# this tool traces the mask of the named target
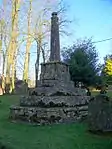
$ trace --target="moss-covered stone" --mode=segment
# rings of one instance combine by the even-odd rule
[[[88,109],[88,119],[89,129],[92,131],[112,131],[112,99],[109,99],[111,98],[107,96],[102,94],[100,94],[96,96],[92,98],[91,98]]]

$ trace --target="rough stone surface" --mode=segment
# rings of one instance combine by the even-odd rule
[[[28,97],[22,97],[20,100],[20,106],[14,106],[10,108],[10,116],[11,120],[21,121],[25,121],[31,123],[35,123],[39,125],[44,124],[56,123],[73,122],[80,120],[86,117],[88,112],[87,113],[89,99],[90,97],[85,95],[87,94],[85,90],[80,88],[74,88],[74,84],[70,79],[69,69],[68,65],[60,61],[60,50],[58,22],[57,14],[53,12],[52,16],[51,35],[51,49],[50,62],[45,63],[41,64],[41,69],[40,80],[35,84],[39,84],[38,85],[35,89],[29,90],[29,94]]]
[[[59,24],[57,14],[55,11],[53,14],[52,12],[51,23],[51,50],[50,57],[50,61],[60,61],[60,47],[59,32]]]
[[[92,98],[89,103],[88,110],[88,119],[89,129],[92,131],[104,131],[102,132],[108,131],[112,131],[112,98],[111,100],[108,96],[104,95],[97,95],[97,96]]]
[[[15,89],[14,93],[17,94],[26,94],[28,91],[28,84],[21,80],[17,80],[15,84]]]
[[[15,107],[15,106],[10,108],[10,117],[12,120],[28,122],[30,123],[39,125],[44,124],[61,123],[69,123],[77,121],[82,119],[87,116],[87,112],[88,106],[82,106],[81,108],[77,106],[75,107],[62,107],[48,108],[26,107]]]
[[[74,84],[70,79],[69,69],[68,65],[62,62],[49,62],[47,63],[41,64],[41,68],[40,81],[38,88],[34,88],[36,89],[32,90],[32,93],[30,94],[39,96],[44,95],[49,96],[60,92],[61,93],[64,95],[86,95],[86,93],[84,89],[76,88],[74,90]]]
[[[29,91],[29,95],[21,98],[20,101],[20,106],[16,107],[14,106],[10,108],[10,118],[13,120],[20,121],[24,121],[30,123],[39,125],[43,124],[60,123],[66,123],[75,122],[75,121],[84,119],[87,115],[88,111],[88,104],[90,97],[85,95],[87,94],[86,93],[84,89],[74,87],[74,82],[70,81],[70,77],[68,69],[68,65],[59,62],[53,62],[55,63],[50,63],[42,64],[41,75],[38,87],[33,89]],[[59,68],[63,68],[64,66],[64,72],[63,69],[59,69]]]
[[[64,107],[62,106],[67,107],[72,107],[84,105],[87,105],[89,101],[89,97],[87,96],[82,97],[84,96],[42,96],[44,97],[40,96],[30,96],[26,98],[25,96],[23,99],[23,96],[20,100],[20,106],[27,106],[32,107],[30,106],[37,107],[58,107],[56,106]]]

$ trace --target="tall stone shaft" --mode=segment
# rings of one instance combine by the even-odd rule
[[[59,23],[57,15],[57,13],[55,12],[52,13],[51,22],[51,40],[50,55],[50,61],[60,61],[60,46],[59,31]]]

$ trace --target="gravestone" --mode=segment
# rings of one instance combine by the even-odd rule
[[[112,91],[112,85],[108,85],[108,91]]]
[[[50,57],[50,61],[46,63],[42,63],[41,66],[41,70],[40,79],[37,87],[31,90],[30,89],[29,95],[21,98],[20,101],[20,105],[18,106],[12,106],[10,109],[10,116],[11,120],[18,121],[22,121],[34,124],[38,124],[39,125],[43,124],[60,123],[69,123],[81,120],[87,116],[88,112],[88,104],[90,97],[86,95],[86,94],[85,90],[80,88],[74,87],[74,83],[70,80],[69,68],[67,64],[62,62],[60,59],[60,50],[59,29],[59,24],[57,14],[55,11],[53,14],[52,12],[51,23],[51,42]]]
[[[112,131],[112,99],[109,99],[111,98],[107,96],[102,94],[100,94],[92,98],[91,99],[89,103],[88,110],[88,122],[89,130],[94,131],[92,132],[100,131],[105,132]]]
[[[23,94],[23,95],[27,93],[28,91],[28,85],[25,81],[21,80],[17,80],[15,83],[15,88],[14,93],[17,94]]]

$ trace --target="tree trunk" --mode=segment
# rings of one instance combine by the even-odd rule
[[[13,92],[14,94],[15,84],[15,77],[16,65],[16,59],[14,57],[12,65],[12,74],[11,79],[12,77],[11,81],[10,92],[12,93]]]
[[[43,60],[43,63],[45,63],[45,52],[43,48],[41,47]]]
[[[5,54],[3,52],[3,59],[2,72],[2,84],[3,94],[5,90]]]
[[[40,57],[41,43],[41,39],[40,41],[36,41],[37,45],[37,58],[35,66],[36,74],[36,88],[38,86],[38,82],[39,74],[39,67]]]
[[[20,0],[13,0],[12,3],[12,28],[11,41],[10,41],[7,54],[8,54],[7,61],[6,76],[6,84],[8,85],[8,89],[10,84],[10,92],[12,92],[12,91],[15,87],[15,82],[14,84],[15,77],[14,79],[15,75],[15,68],[16,70],[15,65],[16,67],[15,63],[16,59],[17,48],[17,44],[18,28],[18,13],[20,5]],[[10,76],[10,71],[12,71],[12,75],[13,76]],[[12,70],[11,69],[12,67]]]
[[[7,62],[6,67],[6,87],[5,85],[6,88],[5,89],[6,93],[9,93],[10,87],[10,75],[11,61],[11,40],[8,46],[6,58],[7,59],[6,62]]]
[[[13,35],[13,41],[12,39],[13,43],[12,42],[13,45],[13,50],[12,65],[12,73],[11,86],[10,90],[11,88],[11,90],[9,91],[14,92],[15,86],[15,77],[16,65],[17,51],[17,43],[18,29],[18,15],[20,4],[20,0],[15,0],[14,3],[14,10],[15,8],[14,15],[16,15],[12,17],[14,18],[15,17],[14,25],[13,28],[14,26],[13,32],[14,30]]]
[[[24,68],[23,75],[23,79],[27,84],[28,82],[28,75],[29,69],[30,55],[30,50],[32,41],[31,40],[30,31],[31,33],[30,28],[31,22],[31,18],[32,4],[32,0],[30,0],[30,5],[28,15],[28,36],[26,46],[26,52],[25,57]]]
[[[0,54],[2,50],[2,40],[0,40]]]

